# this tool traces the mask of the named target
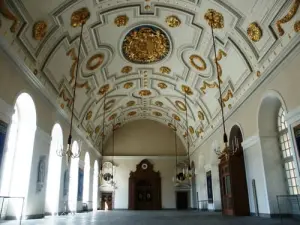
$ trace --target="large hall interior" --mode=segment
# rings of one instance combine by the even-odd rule
[[[0,0],[0,224],[56,224],[60,225],[91,224],[204,224],[298,224],[300,216],[300,90],[300,0],[50,0]]]

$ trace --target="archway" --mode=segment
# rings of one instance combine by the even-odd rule
[[[69,206],[69,210],[74,213],[77,211],[77,202],[78,186],[78,182],[79,164],[79,158],[72,158],[71,161],[69,177],[69,196],[68,200]],[[72,145],[72,150],[74,153],[79,151],[79,147],[77,141],[74,141]]]
[[[14,112],[6,145],[2,174],[3,174],[1,184],[1,195],[8,196],[19,196],[25,198],[23,210],[24,214],[26,211],[26,204],[28,192],[30,175],[34,141],[36,128],[36,111],[34,102],[30,95],[26,93],[21,93],[18,97],[14,108],[15,112]],[[8,206],[7,214],[18,218],[21,216],[22,206],[22,199],[15,199],[17,200],[12,200]]]
[[[99,161],[95,160],[94,165],[93,182],[93,210],[96,211],[98,206],[98,170],[99,170],[98,166],[98,162]]]
[[[52,138],[51,142],[49,155],[48,170],[47,180],[46,199],[46,203],[45,212],[48,213],[52,214],[52,215],[58,212],[59,202],[60,179],[61,175],[61,170],[62,158],[57,156],[56,152],[62,148],[63,148],[63,135],[61,127],[59,124],[55,124],[52,130],[52,135],[51,133]]]
[[[83,202],[87,204],[89,207],[89,192],[90,184],[89,186],[90,180],[90,157],[88,152],[87,151],[85,155],[84,166],[84,175],[83,180],[84,178],[83,185]]]

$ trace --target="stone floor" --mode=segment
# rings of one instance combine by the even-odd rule
[[[280,219],[271,219],[252,217],[233,217],[223,216],[217,213],[207,213],[195,211],[106,211],[99,211],[95,213],[83,213],[75,215],[52,217],[47,217],[44,219],[22,221],[22,225],[90,225],[98,224],[109,225],[148,225],[177,225],[181,224],[188,225],[257,225],[296,225],[300,225],[299,221],[292,221],[285,218],[281,223]],[[11,221],[3,222],[0,224],[7,225],[20,224],[16,221]]]

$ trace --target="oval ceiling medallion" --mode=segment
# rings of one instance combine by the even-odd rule
[[[33,27],[33,38],[36,40],[42,40],[45,36],[47,32],[47,27],[48,27],[46,22],[44,21],[39,21],[35,23]]]
[[[137,114],[137,112],[136,111],[132,111],[128,113],[128,116],[133,116]]]
[[[178,101],[175,102],[176,106],[181,110],[184,111],[188,110],[187,109],[184,103],[178,100]]]
[[[142,96],[150,96],[151,95],[151,91],[149,90],[141,90],[140,92],[139,90],[139,95]]]
[[[176,27],[180,26],[181,22],[179,18],[177,16],[173,15],[169,16],[165,19],[167,20],[165,20],[169,27],[175,28]]]
[[[127,102],[126,106],[127,104],[127,108],[128,107],[134,106],[135,105],[135,101],[130,101],[128,102]]]
[[[156,111],[152,113],[154,114],[152,115],[158,116],[158,117],[162,116],[162,113]]]
[[[168,126],[175,131],[178,129],[171,123],[168,123]]]
[[[173,114],[172,116],[175,120],[180,121],[181,121],[180,117],[177,115]]]
[[[160,68],[160,72],[163,74],[168,74],[172,71],[171,70],[169,67],[163,66],[161,67]]]
[[[198,116],[199,120],[204,120],[205,118],[204,119],[204,114],[200,111],[198,111]]]
[[[117,115],[116,113],[114,114],[112,114],[109,118],[108,120],[110,121],[115,119]]]
[[[167,85],[166,84],[161,82],[162,83],[158,83],[158,87],[162,89],[166,89],[167,87]]]
[[[130,66],[124,66],[121,71],[121,72],[126,74],[132,71],[132,67]]]
[[[163,103],[159,101],[156,101],[155,104],[156,106],[161,107],[163,106]]]
[[[111,109],[115,102],[114,98],[113,100],[108,101],[105,105],[105,110],[107,110]]]
[[[191,55],[189,59],[190,59],[190,62],[193,67],[197,70],[199,71],[203,71],[206,70],[207,66],[206,67],[206,62],[204,60],[201,56],[197,55],[193,54],[195,55]],[[199,65],[194,61],[197,60],[202,64],[200,65]]]
[[[86,119],[85,117],[86,120],[90,120],[92,116],[92,111],[89,111],[86,115]]]
[[[128,82],[124,84],[124,88],[126,89],[130,89],[133,85],[133,83],[132,82]]]
[[[97,126],[95,129],[95,133],[98,134],[100,130],[100,126]]]
[[[193,93],[190,87],[186,86],[187,85],[182,85],[181,87],[183,92],[187,94],[188,95],[193,95]]]
[[[260,40],[262,36],[262,31],[259,25],[255,22],[251,23],[248,27],[247,32],[248,36],[252,41],[256,42]]]
[[[157,27],[149,25],[143,25],[134,28],[127,33],[122,44],[122,51],[125,58],[129,61],[135,63],[141,64],[145,64],[154,63],[160,61],[166,57],[170,51],[170,41],[167,36],[165,32],[161,29]]]
[[[99,94],[103,95],[104,94],[108,91],[110,86],[108,85],[110,84],[105,84],[107,85],[103,85],[100,89],[98,93]]]
[[[90,57],[86,64],[86,68],[91,71],[96,69],[103,63],[104,59],[104,55],[99,53],[100,54],[96,54]]]

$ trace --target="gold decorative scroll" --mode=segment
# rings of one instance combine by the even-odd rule
[[[260,40],[262,36],[262,31],[259,25],[255,22],[251,23],[248,27],[247,32],[248,36],[252,41],[256,42]]]
[[[198,111],[198,116],[199,120],[202,120],[202,122],[205,118],[204,113],[200,111]]]
[[[114,22],[117,27],[126,26],[128,21],[129,21],[129,18],[125,15],[121,15],[117,17],[116,17],[114,21]]]
[[[172,123],[168,123],[168,126],[175,131],[177,131],[177,129]]]
[[[109,101],[105,104],[105,107],[104,105],[105,110],[110,110],[113,106],[115,104],[115,100],[113,99]]]
[[[147,96],[151,95],[151,91],[147,90],[141,90],[139,93],[140,96]]]
[[[47,32],[47,27],[48,27],[46,22],[44,21],[39,21],[35,23],[33,27],[33,38],[36,40],[42,40],[45,36]]]
[[[133,87],[133,82],[129,82],[125,83],[123,87],[126,89],[131,89],[129,88]]]
[[[160,67],[160,72],[163,74],[169,74],[171,71],[172,70],[168,67],[162,66],[164,67]]]
[[[194,128],[191,126],[189,126],[189,130],[190,134],[194,134]]]
[[[91,71],[96,69],[103,63],[104,59],[104,55],[102,54],[96,54],[92,56],[92,58],[91,56],[87,62],[86,67],[86,68]],[[96,59],[96,63],[95,61]]]
[[[83,24],[85,24],[90,17],[90,13],[88,9],[86,8],[82,8],[72,13],[71,20],[71,26],[75,28],[81,26]]]
[[[183,92],[187,94],[188,95],[193,95],[193,92],[190,87],[186,86],[187,85],[182,85],[181,87]]]
[[[59,95],[66,103],[67,101],[67,105],[69,108],[72,104],[72,102],[73,102],[71,98],[67,97],[65,93],[65,92],[64,88],[60,93]]]
[[[85,119],[88,120],[90,120],[91,119],[93,114],[92,111],[89,111],[86,115]]]
[[[203,81],[203,84],[201,88],[200,89],[205,95],[206,93],[206,89],[209,88],[218,88],[219,87],[217,83],[215,82],[211,83],[211,84],[205,81]]]
[[[178,115],[174,114],[172,116],[175,120],[180,121],[181,121],[180,117]]]
[[[226,102],[230,99],[233,98],[233,94],[231,90],[228,90],[226,95],[224,95],[226,96],[222,98],[223,106],[224,108],[226,106],[225,103]]]
[[[223,56],[226,57],[227,55],[227,53],[220,49],[219,50],[217,54],[216,61],[218,61],[222,60]]]
[[[187,109],[186,105],[182,102],[178,100],[178,101],[175,102],[175,104],[180,110],[184,111],[188,110]]]
[[[102,86],[99,90],[98,94],[103,95],[104,94],[109,90],[110,86],[109,84],[106,84]]]
[[[294,2],[291,8],[287,14],[282,18],[276,22],[276,25],[280,36],[283,36],[285,32],[281,25],[290,21],[295,15],[298,9],[300,4],[300,0],[294,0]]]
[[[192,55],[191,55],[189,59],[190,59],[190,62],[191,64],[196,70],[203,71],[206,69],[206,63],[202,57],[198,55],[194,55],[196,54]],[[202,65],[200,66],[195,63],[195,62],[196,58]]]
[[[13,21],[13,23],[11,27],[10,26],[10,31],[13,33],[15,33],[19,24],[19,20],[17,18],[8,8],[5,3],[5,0],[0,0],[0,13],[7,19]],[[1,25],[1,21],[0,19],[0,23]]]
[[[296,21],[294,25],[294,31],[298,33],[299,31],[300,33],[300,21]]]
[[[168,16],[165,21],[168,25],[169,27],[174,28],[180,26],[181,22],[179,18],[177,16],[173,15],[172,16]]]
[[[76,67],[78,62],[78,58],[77,56],[74,48],[73,48],[67,52],[67,56],[70,56],[73,61],[73,63],[71,67],[70,71],[71,81],[70,79],[69,84],[72,84],[75,78]],[[86,88],[88,92],[90,89],[89,83],[86,80],[86,82],[81,84],[77,83],[76,82],[76,87],[81,88]]]
[[[204,18],[207,22],[209,26],[213,27],[215,29],[220,29],[224,27],[224,19],[222,14],[213,9],[207,9],[209,10],[205,13]]]

